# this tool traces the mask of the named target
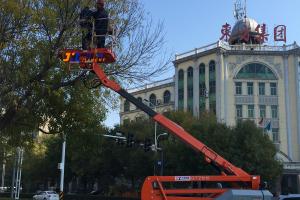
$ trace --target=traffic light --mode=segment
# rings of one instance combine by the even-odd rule
[[[127,145],[125,146],[129,147],[133,147],[134,142],[135,144],[134,139],[134,135],[130,133],[128,133],[126,143],[127,141]]]
[[[144,145],[144,151],[147,152],[151,149],[152,144],[150,139],[149,138],[145,138]]]

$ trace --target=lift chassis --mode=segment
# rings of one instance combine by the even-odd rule
[[[208,176],[150,176],[146,178],[142,187],[141,194],[141,200],[196,200],[203,199],[201,200],[224,199],[222,196],[230,191],[236,190],[251,191],[258,191],[261,196],[262,192],[257,190],[259,190],[260,184],[260,176],[249,174],[240,168],[235,166],[215,152],[203,143],[195,138],[180,126],[166,117],[156,112],[122,88],[118,83],[108,78],[100,64],[101,63],[111,63],[115,61],[113,52],[108,49],[94,49],[91,51],[93,55],[100,55],[105,59],[92,59],[92,62],[86,62],[86,59],[78,59],[79,63],[81,69],[87,69],[93,71],[99,79],[102,85],[114,91],[143,111],[163,127],[169,130],[170,132],[195,150],[203,154],[206,161],[211,164],[220,171],[220,175]],[[70,62],[70,52],[64,55],[63,58],[64,62]],[[198,184],[202,185],[199,187],[193,187]],[[230,200],[235,198],[226,198]],[[252,198],[256,200],[261,198]]]

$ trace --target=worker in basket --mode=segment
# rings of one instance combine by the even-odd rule
[[[96,41],[94,42],[96,43],[91,45],[96,46],[98,48],[104,48],[105,46],[105,38],[107,34],[112,34],[111,28],[109,27],[109,23],[108,14],[104,7],[104,0],[97,0],[96,5],[96,10],[94,11],[90,10],[87,6],[81,11],[80,16],[80,25],[82,29],[82,50],[86,50],[90,48],[91,44],[91,41]],[[94,28],[93,26],[92,19],[94,22]]]
[[[90,47],[92,39],[92,29],[93,25],[92,20],[93,12],[87,6],[81,11],[80,16],[80,24],[82,32],[82,49],[84,50],[88,50]]]
[[[95,22],[95,27],[94,27],[96,35],[96,44],[97,48],[104,48],[105,46],[105,35],[109,33],[108,28],[109,30],[108,21],[108,14],[104,7],[104,0],[97,0],[96,10],[93,14],[93,15]]]

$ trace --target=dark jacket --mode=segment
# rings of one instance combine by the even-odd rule
[[[86,7],[81,11],[80,16],[80,26],[83,28],[87,28],[91,29],[92,27],[92,20],[93,12],[87,7]]]
[[[104,10],[96,10],[93,14],[93,16],[95,20],[95,30],[97,33],[98,34],[106,34],[108,30],[108,15],[107,11],[103,9]]]

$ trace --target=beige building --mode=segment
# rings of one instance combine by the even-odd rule
[[[159,81],[136,88],[128,90],[129,94],[130,93],[145,104],[153,108],[156,112],[163,113],[174,109],[174,103],[175,99],[174,92],[174,79],[172,78]],[[121,123],[122,123],[128,120],[133,121],[131,120],[136,120],[143,117],[149,117],[145,113],[138,109],[132,104],[128,101],[121,97],[120,112],[120,119]]]
[[[232,30],[231,36],[228,42],[221,41],[180,54],[177,54],[174,61],[175,73],[173,84],[157,86],[147,90],[144,89],[133,92],[134,96],[140,96],[143,98],[149,99],[152,93],[162,98],[164,87],[172,93],[172,102],[175,102],[174,109],[192,112],[196,116],[200,113],[207,110],[215,113],[219,122],[232,126],[236,125],[237,121],[242,120],[252,120],[268,134],[275,144],[278,151],[277,158],[283,162],[284,166],[284,175],[282,181],[283,191],[285,187],[290,189],[293,193],[300,193],[300,47],[295,43],[288,45],[268,46],[257,41],[257,32],[254,31],[258,24],[255,20],[248,18],[244,18],[237,21]],[[120,112],[121,120],[128,119],[134,119],[137,112],[134,107],[130,112]],[[244,37],[240,31],[240,27],[246,27],[249,31],[249,41],[243,41]],[[124,109],[124,100],[122,100],[122,109]],[[173,105],[168,108],[173,108]]]

